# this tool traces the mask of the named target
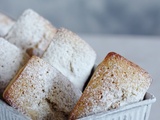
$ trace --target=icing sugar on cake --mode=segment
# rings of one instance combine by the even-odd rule
[[[96,54],[94,50],[92,49],[90,45],[89,45],[77,35],[74,33],[64,28],[59,28],[61,29],[58,29],[51,43],[47,49],[44,53],[42,57],[42,59],[43,59],[48,62],[57,69],[69,79],[75,86],[81,90],[82,90],[84,85],[90,74],[95,62],[96,58]]]
[[[41,56],[46,49],[50,43],[53,37],[56,32],[56,29],[52,24],[37,13],[30,9],[26,10],[24,12],[13,26],[5,38],[10,42],[14,44],[18,47],[25,51],[27,51],[31,56],[34,55]]]
[[[67,117],[70,112],[71,111],[81,95],[81,92],[74,87],[71,82],[56,69],[51,66],[45,62],[41,59],[35,56],[33,56],[26,65],[17,75],[11,82],[4,92],[3,96],[6,101],[13,107],[17,109],[24,114],[28,116],[32,119],[36,119],[41,120],[45,119],[50,120],[56,119],[57,120],[62,120],[67,119]]]
[[[142,100],[143,100],[144,96],[150,85],[152,80],[149,74],[144,70],[137,65],[129,61],[123,57],[118,54],[111,52],[106,57],[98,66],[95,71],[91,79],[78,102],[71,113],[70,118],[70,120],[74,119],[79,118],[93,114],[104,111],[117,108],[124,105]]]
[[[6,40],[2,38],[0,38],[0,96],[1,96],[3,91],[4,91],[5,88],[11,80],[16,74],[23,65],[28,61],[29,57],[26,53],[23,52],[18,48],[14,45],[10,43]]]

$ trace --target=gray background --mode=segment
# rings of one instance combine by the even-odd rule
[[[57,27],[65,27],[77,33],[94,34],[116,34],[151,35],[160,35],[160,0],[0,0],[0,10],[5,12],[12,16],[16,19],[20,16],[25,9],[29,8],[33,9],[41,15],[48,19]]]

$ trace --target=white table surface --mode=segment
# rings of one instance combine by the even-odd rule
[[[160,37],[142,36],[134,36],[114,35],[80,35],[80,37],[81,37],[91,45],[97,53],[97,58],[96,63],[98,63],[102,61],[107,54],[108,53],[112,51],[116,52],[120,54],[131,61],[137,64],[147,71],[149,72],[153,79],[152,85],[150,87],[148,91],[156,96],[157,101],[152,105],[150,116],[149,120],[156,120],[160,119],[160,112],[159,114],[160,106]]]

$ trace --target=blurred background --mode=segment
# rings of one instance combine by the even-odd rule
[[[101,34],[119,34],[154,35],[160,35],[160,0],[0,0],[0,10],[5,12],[11,16],[16,19],[20,16],[25,9],[30,8],[34,10],[44,17],[51,21],[56,27],[65,27],[77,33],[94,34],[96,33]]]

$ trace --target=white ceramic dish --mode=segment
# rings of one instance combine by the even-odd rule
[[[0,120],[29,120],[25,117],[21,114],[22,113],[16,112],[18,111],[8,105],[4,102],[1,100],[0,101]]]
[[[152,104],[153,103],[157,100],[156,99],[153,94],[147,93],[146,94],[144,100],[139,102],[124,106],[118,109],[104,112],[92,115],[79,119],[80,120],[148,120],[150,112],[150,111]],[[1,100],[0,101],[0,120],[27,120],[27,118],[23,116],[23,115],[13,108],[11,107]]]

